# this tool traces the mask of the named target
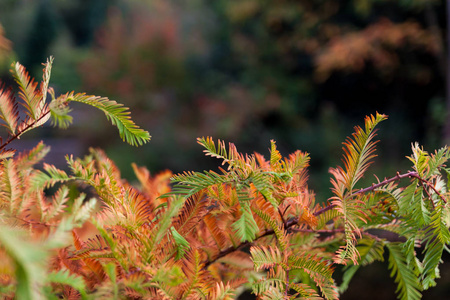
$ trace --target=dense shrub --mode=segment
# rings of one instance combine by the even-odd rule
[[[448,200],[448,184],[445,179],[450,172],[445,165],[450,156],[449,149],[443,148],[430,155],[417,144],[412,146],[411,170],[377,182],[371,186],[360,188],[357,183],[365,174],[375,155],[375,127],[388,116],[378,114],[366,117],[364,127],[355,126],[355,133],[344,142],[343,167],[330,168],[333,195],[326,204],[317,204],[313,192],[307,187],[309,155],[299,150],[283,158],[277,149],[275,141],[271,141],[269,159],[258,153],[242,155],[232,143],[203,138],[197,139],[206,154],[223,161],[218,171],[190,172],[174,175],[167,171],[153,176],[143,167],[132,165],[141,186],[137,188],[121,178],[119,169],[101,150],[93,149],[83,158],[66,157],[69,173],[44,163],[42,168],[36,167],[50,150],[42,142],[29,151],[18,153],[6,147],[14,140],[51,119],[59,127],[67,127],[71,121],[68,104],[73,101],[85,103],[103,111],[111,122],[116,125],[123,140],[133,145],[141,145],[150,139],[149,134],[133,123],[126,108],[110,99],[71,92],[56,97],[49,85],[52,58],[46,63],[42,82],[39,87],[19,63],[13,65],[12,72],[18,85],[21,110],[11,88],[0,91],[0,116],[8,136],[0,142],[0,292],[5,299],[120,299],[232,299],[239,287],[244,286],[263,299],[337,299],[345,290],[359,268],[388,257],[390,273],[398,287],[398,299],[419,299],[422,291],[436,285],[442,254],[450,240]],[[332,273],[337,265],[345,265],[343,276],[338,285]]]

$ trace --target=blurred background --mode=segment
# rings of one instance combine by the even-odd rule
[[[47,161],[64,168],[64,154],[84,155],[91,146],[103,148],[119,166],[124,177],[134,180],[130,163],[134,162],[146,167],[153,173],[166,169],[176,172],[216,168],[218,162],[210,158],[204,158],[201,147],[196,144],[196,137],[211,136],[235,143],[241,152],[259,152],[267,156],[271,138],[276,140],[280,151],[284,156],[298,149],[311,153],[310,186],[321,202],[330,197],[328,168],[341,163],[342,143],[356,125],[363,125],[363,117],[378,112],[390,115],[379,127],[379,156],[369,172],[381,178],[409,169],[405,156],[410,155],[411,143],[417,141],[431,152],[450,141],[450,131],[446,130],[448,109],[446,98],[446,8],[444,0],[216,0],[0,0],[0,21],[5,39],[0,39],[0,78],[7,85],[13,84],[8,69],[12,61],[19,60],[40,81],[43,63],[50,54],[55,57],[51,85],[60,93],[73,91],[105,96],[129,106],[134,121],[153,135],[150,143],[138,149],[121,142],[117,133],[100,112],[85,106],[74,107],[74,124],[67,131],[45,127],[24,136],[16,147],[32,148],[41,138],[53,148]],[[394,286],[385,266],[376,265],[351,285],[341,299],[359,299],[364,292],[364,299],[395,299]],[[434,293],[448,293],[449,271],[443,270],[439,288],[426,292],[424,299],[445,299]],[[368,185],[377,179],[368,174],[360,186]],[[364,279],[365,274],[371,274],[369,279]]]

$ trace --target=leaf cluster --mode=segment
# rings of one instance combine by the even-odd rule
[[[132,165],[140,186],[131,184],[122,178],[119,170],[103,151],[94,148],[83,158],[66,157],[68,170],[62,170],[48,164],[38,167],[50,149],[42,143],[30,150],[16,155],[14,150],[6,150],[6,146],[25,132],[41,125],[51,117],[56,125],[64,127],[70,123],[68,103],[75,100],[101,109],[118,129],[123,139],[136,146],[148,141],[149,135],[133,123],[126,108],[109,99],[71,92],[56,97],[48,85],[52,59],[45,65],[43,81],[39,87],[20,64],[15,64],[13,71],[20,88],[19,95],[26,116],[21,115],[12,91],[3,89],[1,93],[0,115],[9,137],[1,145],[0,182],[0,293],[7,299],[103,299],[232,299],[237,296],[240,287],[248,288],[261,299],[338,299],[360,268],[388,257],[390,273],[398,287],[398,299],[420,299],[422,291],[436,285],[442,256],[450,241],[448,199],[450,170],[444,165],[450,157],[448,147],[430,154],[414,143],[411,156],[412,170],[358,189],[358,182],[366,173],[375,155],[375,127],[388,116],[378,114],[366,118],[364,127],[355,126],[355,133],[344,142],[343,166],[330,169],[333,195],[326,204],[319,204],[307,184],[308,154],[298,150],[284,158],[278,150],[275,141],[271,141],[268,159],[259,153],[241,154],[234,144],[206,137],[197,139],[206,155],[220,160],[223,164],[217,171],[187,172],[176,175],[166,171],[152,176],[146,168]],[[344,274],[339,285],[334,275],[336,265],[344,265]],[[50,103],[45,102],[48,91],[51,96]],[[393,239],[386,232],[394,233],[399,238]]]

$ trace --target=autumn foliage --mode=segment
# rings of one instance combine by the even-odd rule
[[[6,299],[43,299],[56,297],[67,299],[228,299],[236,297],[240,287],[248,288],[261,299],[337,299],[346,289],[359,268],[388,257],[390,273],[398,287],[398,299],[421,299],[421,292],[436,285],[442,255],[450,241],[448,198],[448,183],[444,179],[450,172],[445,163],[450,157],[447,146],[431,154],[414,143],[409,159],[412,164],[410,171],[377,182],[368,187],[360,187],[358,183],[368,170],[376,151],[375,128],[388,117],[379,113],[366,117],[364,127],[356,126],[355,131],[344,143],[343,165],[330,169],[332,196],[327,203],[319,204],[308,185],[309,154],[299,150],[285,157],[277,149],[275,141],[270,141],[269,155],[240,153],[234,144],[206,137],[197,139],[206,155],[221,161],[222,166],[215,170],[176,174],[166,171],[152,176],[146,168],[132,165],[140,186],[135,186],[124,180],[115,164],[100,149],[93,149],[83,158],[66,157],[68,171],[48,164],[38,167],[50,149],[41,142],[32,149],[21,153],[7,147],[12,140],[52,119],[55,126],[66,127],[71,122],[69,104],[74,100],[100,109],[118,130],[122,139],[133,145],[145,144],[150,138],[149,134],[133,123],[127,109],[113,100],[72,92],[56,96],[49,86],[52,58],[45,64],[43,82],[39,86],[19,63],[13,65],[12,72],[19,87],[19,100],[7,88],[1,91],[0,113],[6,136],[1,142],[0,187],[0,293]],[[335,267],[345,265],[343,278],[338,282],[334,276]],[[386,232],[393,233],[399,237],[392,240]],[[26,114],[18,114],[19,104]]]

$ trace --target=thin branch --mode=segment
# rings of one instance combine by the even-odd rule
[[[34,126],[38,123],[51,112],[50,111],[47,107],[47,111],[45,112],[37,119],[36,120],[25,127],[24,127],[22,131],[10,137],[6,142],[1,145],[0,146],[0,151],[4,149],[5,147],[13,141],[19,138],[21,134],[22,134]]]
[[[289,289],[289,268],[287,268],[286,271],[286,284],[285,293],[285,297],[289,296],[288,295]]]
[[[269,229],[259,236],[255,238],[255,240],[251,242],[247,241],[242,243],[236,247],[232,246],[225,249],[221,251],[217,254],[215,258],[205,263],[204,269],[208,268],[209,264],[210,265],[221,258],[233,252],[243,248],[250,245],[255,241],[262,238],[267,236],[272,235],[275,233],[273,229]],[[295,217],[286,221],[286,230],[298,224],[298,219],[299,218]]]
[[[364,193],[375,190],[376,189],[385,185],[391,182],[400,180],[407,177],[411,178],[412,177],[417,178],[422,181],[423,181],[427,182],[421,178],[418,173],[414,171],[412,171],[402,174],[398,173],[397,171],[397,175],[391,178],[383,180],[383,181],[376,184],[373,184],[370,186],[355,192],[348,196],[348,197],[352,197],[359,194]],[[322,214],[329,210],[333,209],[336,205],[332,204],[331,204],[327,206],[315,212],[314,211],[314,216],[317,216]],[[440,194],[436,191],[436,193]]]
[[[419,176],[420,175],[416,173],[410,176],[418,179],[423,185],[424,183],[428,186],[441,198],[444,203],[447,203],[447,201],[439,191],[438,192],[432,183],[431,183]],[[427,191],[427,194],[431,201],[431,197]]]
[[[335,233],[344,232],[345,230],[344,228],[328,229],[330,230],[324,229],[315,230],[311,229],[301,229],[291,228],[290,230],[293,232],[310,233]]]
[[[13,217],[31,226],[32,225],[42,226],[51,227],[56,227],[58,226],[54,224],[50,224],[46,222],[45,223],[41,222],[26,220],[16,216]]]
[[[397,172],[396,176],[395,176],[391,178],[383,180],[385,181],[380,182],[377,184],[372,184],[372,186],[365,188],[351,194],[350,197],[354,196],[355,195],[368,192],[385,185],[391,182],[395,181],[408,177],[413,177],[420,178],[420,177],[417,172],[413,171],[408,172],[403,174],[399,174],[401,173]]]
[[[284,228],[286,231],[287,227],[287,224],[285,219],[284,218],[284,213],[282,213],[279,207],[277,209],[281,219],[283,223]],[[286,208],[285,213],[287,209],[288,208]]]

